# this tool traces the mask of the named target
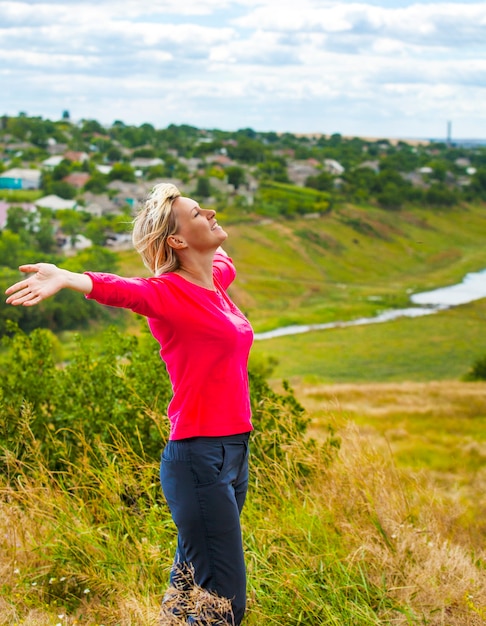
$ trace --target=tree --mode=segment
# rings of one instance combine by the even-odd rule
[[[265,148],[262,143],[254,139],[251,139],[246,136],[244,136],[238,140],[238,144],[235,146],[228,146],[228,153],[230,157],[235,159],[244,163],[261,163],[265,158]]]
[[[111,180],[121,180],[125,182],[136,182],[135,170],[127,163],[115,163],[115,164],[107,177]]]
[[[31,230],[37,246],[42,253],[49,254],[56,248],[56,242],[54,236],[54,231],[52,223],[52,210],[44,208],[39,208],[38,213],[39,217],[36,223],[35,229]]]
[[[432,206],[450,207],[455,205],[458,200],[457,193],[441,183],[435,183],[424,193],[424,198],[426,203]]]
[[[446,162],[442,160],[436,160],[429,163],[429,165],[433,171],[430,177],[440,182],[444,182],[447,176],[448,166]]]
[[[196,188],[195,195],[201,198],[205,199],[211,196],[211,187],[210,183],[209,178],[200,176],[197,180],[197,184]]]
[[[486,356],[483,356],[475,360],[466,376],[465,375],[465,380],[472,381],[482,381],[486,380]]]
[[[482,198],[486,198],[486,167],[481,167],[474,173],[471,179],[471,190]]]
[[[49,189],[49,193],[54,194],[64,199],[72,199],[76,197],[77,193],[77,189],[72,185],[64,181],[55,181],[51,183]]]
[[[148,180],[152,180],[165,177],[167,174],[167,169],[165,165],[161,164],[150,167],[147,171],[147,178]]]
[[[60,222],[60,226],[63,233],[69,236],[71,244],[74,246],[77,240],[77,236],[83,232],[83,220],[82,216],[79,212],[72,210],[63,210],[57,212],[57,216]]]
[[[0,266],[16,269],[20,265],[25,262],[25,259],[29,257],[32,251],[27,243],[21,235],[5,229],[5,230],[0,231]]]
[[[63,179],[70,174],[72,168],[70,163],[67,159],[63,159],[52,171],[52,180],[58,181]]]
[[[274,158],[276,159],[270,159],[257,165],[257,169],[259,176],[263,179],[267,179],[283,183],[289,182],[286,164],[284,159]]]
[[[114,162],[121,161],[123,157],[122,151],[117,147],[115,146],[111,146],[107,151],[107,157],[109,161],[113,163]]]
[[[29,214],[21,207],[11,206],[8,210],[7,215],[7,219],[5,228],[14,233],[19,234],[27,230],[27,218]]]
[[[106,191],[108,181],[108,177],[97,170],[94,170],[90,179],[86,183],[84,187],[85,190],[96,194],[100,194]]]
[[[81,129],[82,133],[89,135],[96,133],[103,134],[105,130],[98,121],[94,120],[83,120]]]
[[[143,147],[145,148],[140,148],[134,151],[133,153],[133,157],[138,158],[153,158],[157,156],[156,153],[155,149],[152,147]]]
[[[228,166],[225,170],[226,175],[228,184],[233,185],[235,189],[237,189],[246,182],[246,172],[242,167],[238,166]]]
[[[305,183],[305,186],[321,191],[332,191],[334,188],[334,179],[332,175],[327,172],[323,171],[317,175],[308,177]]]

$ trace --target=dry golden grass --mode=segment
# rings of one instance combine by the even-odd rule
[[[486,623],[486,595],[485,506],[486,468],[479,455],[484,445],[485,383],[423,383],[296,386],[296,395],[313,417],[311,433],[316,439],[330,423],[338,432],[342,445],[335,459],[329,464],[318,449],[300,450],[297,442],[284,459],[255,469],[256,480],[271,488],[251,494],[245,516],[250,581],[254,588],[263,578],[265,583],[251,594],[247,626],[286,622],[278,612],[280,602],[286,602],[287,589],[308,611],[323,610],[327,603],[318,606],[319,595],[334,590],[345,600],[357,595],[354,611],[366,606],[366,625],[478,626]],[[111,479],[108,464],[95,482],[95,497],[77,498],[75,489],[67,491],[41,464],[35,476],[25,473],[12,460],[10,476],[15,479],[0,490],[0,626],[81,626],[175,626],[179,621],[159,613],[162,590],[158,585],[140,583],[142,578],[155,576],[163,560],[168,564],[173,550],[160,551],[159,543],[167,544],[158,508],[151,523],[155,525],[152,540],[144,540],[148,528],[137,528],[145,521],[126,509],[118,511],[115,478]],[[428,450],[430,434],[439,427],[448,431],[445,442],[459,441],[454,449],[436,447],[435,454],[450,456],[454,462],[446,473],[424,464],[421,468],[397,462],[397,455],[409,439],[417,450],[421,441]],[[50,577],[71,576],[81,600],[71,611],[63,605],[48,604]],[[333,607],[332,620],[323,623],[362,626],[361,613],[349,618],[350,607],[340,623]],[[116,479],[123,486],[139,462],[136,457],[126,468],[117,465]],[[467,447],[477,463],[469,466],[462,464],[460,454]],[[292,469],[300,464],[313,469],[306,480]],[[119,568],[99,571],[99,557]],[[118,544],[124,532],[132,536],[131,542]],[[153,468],[147,466],[146,480],[154,480]],[[351,572],[362,572],[362,578],[351,577]],[[80,478],[89,469],[79,468]],[[297,623],[298,612],[289,623]]]
[[[438,419],[445,417],[474,417],[480,415],[486,418],[486,382],[466,382],[454,381],[381,383],[345,384],[324,384],[312,385],[301,383],[293,386],[298,398],[308,411],[315,416],[315,424],[319,427],[319,415],[330,408],[351,416],[365,416],[369,418],[391,417],[406,414],[413,416],[432,415]]]
[[[486,384],[447,381],[422,383],[323,384],[313,385],[302,382],[294,385],[296,395],[312,417],[309,433],[317,439],[326,437],[329,422],[338,430],[343,440],[339,458],[328,470],[322,496],[327,499],[345,538],[354,545],[354,555],[370,563],[374,583],[383,581],[393,596],[415,608],[420,617],[416,623],[426,623],[430,626],[478,626],[486,623],[485,526],[486,507],[484,496],[486,487]],[[426,464],[401,462],[403,450],[434,449]],[[447,472],[437,470],[436,465],[442,457],[450,466]],[[389,623],[408,623],[398,618]],[[476,459],[468,465],[463,458]]]
[[[376,447],[376,438],[373,434],[360,432],[356,425],[350,422],[341,430],[342,446],[339,458],[329,468],[322,484],[320,497],[326,500],[326,508],[333,512],[335,522],[349,551],[349,559],[368,562],[368,577],[378,586],[385,586],[390,596],[413,608],[416,618],[413,623],[435,626],[474,626],[486,623],[486,571],[477,564],[486,562],[486,552],[479,547],[474,554],[470,545],[461,545],[450,538],[450,528],[456,523],[455,498],[437,489],[423,476],[397,469],[390,454],[383,454],[383,447]],[[391,624],[410,624],[405,616],[395,615],[382,623]]]

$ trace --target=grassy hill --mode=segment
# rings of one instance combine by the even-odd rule
[[[389,212],[373,208],[343,207],[321,218],[228,226],[229,237],[226,248],[235,260],[238,270],[238,279],[233,289],[233,297],[248,315],[257,332],[294,324],[333,322],[372,316],[386,309],[407,307],[411,293],[460,282],[466,273],[486,268],[486,247],[483,242],[486,231],[486,207],[478,205],[456,210],[434,212],[417,209],[400,212]],[[253,351],[254,358],[275,357],[279,362],[275,372],[276,377],[313,376],[328,380],[427,380],[459,377],[466,372],[473,359],[486,352],[486,335],[481,331],[486,309],[485,301],[480,301],[425,318],[399,320],[385,324],[323,331],[256,342]]]
[[[295,323],[326,322],[373,314],[378,310],[407,304],[407,292],[420,291],[457,282],[468,272],[486,267],[486,248],[483,243],[486,230],[486,206],[478,205],[462,209],[445,211],[415,210],[391,212],[369,207],[344,206],[322,217],[287,221],[263,221],[257,224],[228,225],[229,238],[226,247],[237,263],[239,279],[233,295],[251,318],[257,331]]]
[[[275,625],[396,626],[478,626],[486,620],[485,531],[485,383],[450,382],[464,373],[474,356],[486,352],[484,325],[486,300],[426,317],[311,333],[256,342],[251,359],[262,364],[277,358],[272,387],[278,390],[282,377],[291,378],[296,395],[307,411],[309,430],[299,431],[296,404],[264,389],[252,446],[252,486],[242,519],[247,557],[249,601],[245,626]],[[144,351],[116,358],[98,334],[69,349],[77,356],[60,373],[69,372],[75,386],[65,396],[85,420],[89,412],[112,422],[133,407],[144,406],[139,418],[131,418],[111,443],[87,439],[84,431],[74,431],[73,408],[63,413],[76,440],[79,462],[67,464],[63,471],[51,471],[42,452],[49,441],[62,456],[66,450],[49,423],[47,437],[33,437],[36,415],[28,402],[2,417],[5,430],[12,419],[23,456],[10,451],[2,456],[5,469],[0,478],[0,574],[0,624],[140,626],[170,625],[160,620],[159,609],[175,547],[175,532],[159,490],[157,461],[130,443],[145,422],[166,425],[163,413],[147,400],[157,378]],[[344,320],[407,305],[408,293],[457,282],[468,272],[486,267],[486,210],[479,206],[447,213],[415,211],[393,213],[347,207],[317,219],[228,225],[228,249],[240,271],[232,293],[259,331],[286,324]],[[44,396],[51,377],[36,373],[42,360],[24,348],[25,362],[13,360],[9,370]],[[134,275],[143,270],[135,252],[122,254],[119,273]],[[141,329],[137,318],[130,315],[130,329]],[[4,394],[15,392],[18,386],[6,384]],[[278,449],[281,457],[258,451]],[[38,410],[49,408],[53,401],[43,401]],[[126,361],[135,358],[133,372]]]
[[[341,206],[322,216],[284,220],[263,220],[251,223],[225,223],[224,211],[217,216],[230,235],[225,247],[237,264],[238,277],[231,289],[233,298],[248,316],[257,333],[288,325],[333,322],[373,316],[387,309],[407,307],[411,293],[460,282],[466,273],[486,268],[486,206],[479,204],[448,210],[426,210],[418,208],[392,212],[372,207]],[[486,333],[482,332],[486,309],[486,301],[480,301],[424,318],[398,320],[384,324],[321,331],[255,342],[252,353],[253,361],[278,360],[274,373],[276,379],[285,378],[343,382],[347,381],[436,380],[462,377],[476,358],[486,353]],[[129,275],[138,274],[143,269],[135,252],[122,253],[120,272]]]

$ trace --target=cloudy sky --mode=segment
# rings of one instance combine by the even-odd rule
[[[317,132],[376,137],[445,137],[449,120],[454,138],[486,138],[486,1],[388,0],[335,1],[319,0],[154,0],[24,1],[0,1],[0,114],[16,115],[20,111],[50,119],[60,119],[63,110],[69,110],[73,119],[87,118],[110,124],[117,119],[129,124],[151,123],[160,129],[172,123],[230,130],[248,127],[264,131]]]

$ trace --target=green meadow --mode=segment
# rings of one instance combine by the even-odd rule
[[[464,377],[475,360],[486,355],[485,299],[430,315],[255,341],[250,365],[255,423],[250,491],[242,520],[247,557],[249,602],[244,626],[379,626],[479,626],[486,623],[486,502],[486,382],[465,382]],[[162,398],[169,391],[142,320],[124,315],[106,337],[99,327],[81,336],[70,332],[56,338],[48,331],[12,340],[16,358],[10,365],[3,355],[0,389],[0,432],[8,445],[2,449],[0,489],[0,626],[176,626],[184,621],[160,619],[159,610],[175,546],[175,533],[158,484],[157,450],[167,433]],[[444,211],[413,208],[392,213],[371,207],[339,206],[324,215],[306,219],[233,222],[222,213],[217,217],[230,234],[226,247],[239,272],[231,294],[259,332],[290,325],[346,321],[408,306],[410,294],[460,282],[466,273],[486,269],[486,206],[477,204]],[[118,271],[125,275],[146,274],[135,252],[122,252]],[[79,427],[89,413],[89,425]]]
[[[235,260],[238,268],[238,280],[233,290],[234,297],[253,323],[256,333],[284,326],[345,321],[374,316],[386,310],[410,306],[409,294],[459,283],[467,273],[486,268],[486,209],[479,205],[450,211],[425,211],[418,209],[401,212],[391,212],[370,208],[345,207],[319,218],[227,226],[230,236],[226,247]],[[471,362],[486,351],[486,335],[481,331],[485,313],[484,300],[425,317],[399,320],[382,324],[327,330],[254,342],[253,358],[257,360],[272,357],[278,361],[274,371],[275,378],[312,377],[327,381],[429,380],[455,378],[465,374]]]
[[[253,350],[252,357],[255,362],[276,361],[272,376],[278,379],[285,378],[295,383],[300,379],[307,381],[343,382],[404,381],[424,381],[458,379],[466,375],[474,361],[486,355],[486,335],[484,331],[486,319],[486,300],[479,301],[430,315],[417,318],[403,318],[383,323],[331,329],[256,341]]]
[[[486,230],[486,212],[483,204],[444,212],[423,211],[419,209],[400,212],[391,212],[370,208],[344,207],[323,217],[285,222],[270,222],[229,227],[228,251],[235,259],[239,273],[237,295],[258,331],[291,324],[336,321],[371,315],[380,310],[407,305],[408,293],[426,290],[459,282],[467,272],[486,268],[486,248],[483,243]]]

